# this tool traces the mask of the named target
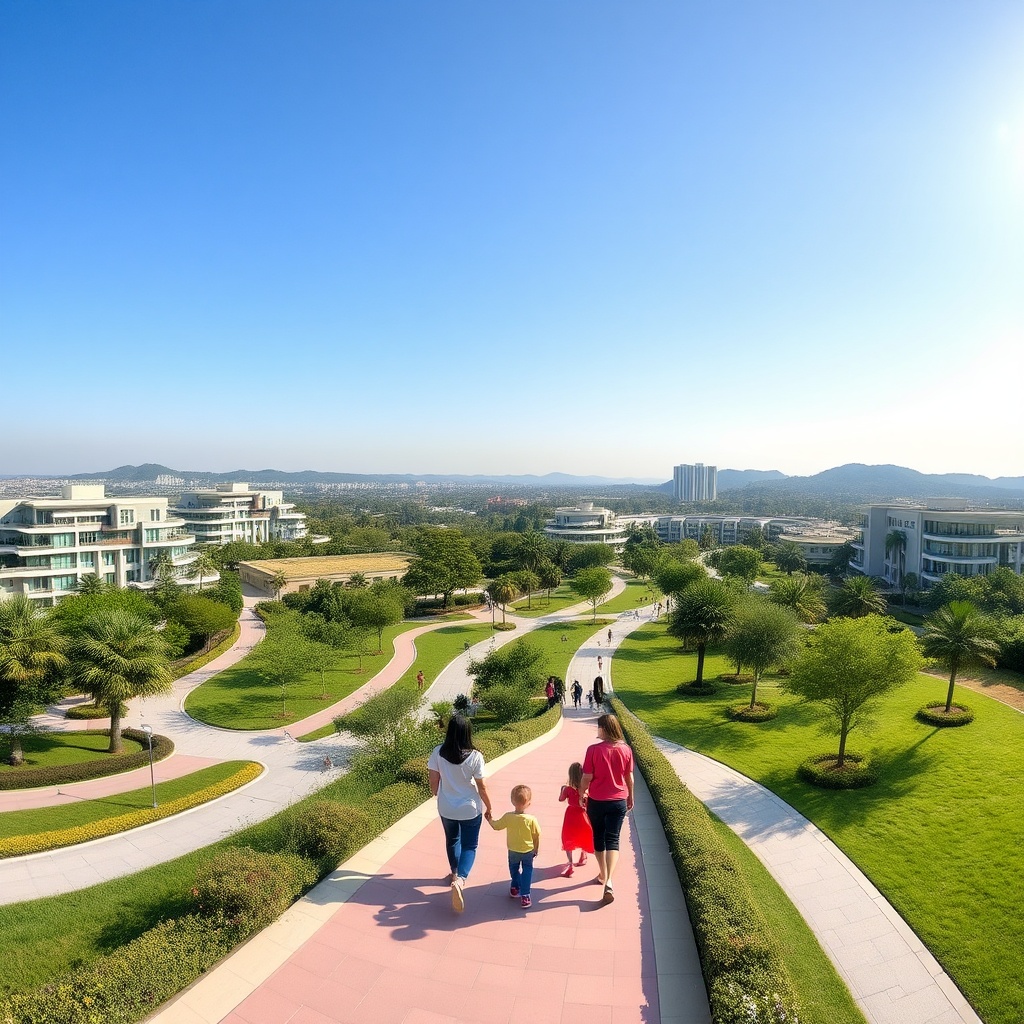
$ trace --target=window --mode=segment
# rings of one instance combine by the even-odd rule
[[[76,559],[74,554],[66,554],[64,555],[55,555],[51,557],[50,563],[50,567],[54,569],[67,569],[76,567]]]
[[[134,509],[121,509],[119,513],[119,525],[130,525],[134,523]]]
[[[74,574],[54,577],[52,580],[52,589],[62,591],[75,590],[77,582],[77,578]]]
[[[127,549],[124,553],[125,562],[129,564],[136,564],[139,560],[139,554],[138,550],[133,548],[134,549]]]
[[[150,520],[158,523],[161,519],[161,509],[150,509]]]
[[[116,577],[115,573],[105,573],[104,576],[104,582],[109,585],[114,585],[116,582]]]
[[[79,545],[95,544],[98,540],[99,535],[97,531],[79,532]]]
[[[47,590],[49,587],[49,582],[48,578],[42,577],[28,579],[28,589],[31,591],[38,591]]]
[[[130,569],[126,574],[125,578],[127,583],[138,582],[139,578],[139,569]]]
[[[145,535],[145,542],[148,544],[158,542],[160,539],[160,530],[156,529],[148,529],[144,531]]]
[[[33,567],[50,568],[50,556],[27,556],[25,562],[26,567]]]
[[[95,554],[91,552],[79,554],[79,565],[82,567],[95,567]]]
[[[74,547],[76,535],[73,533],[62,533],[52,535],[51,541],[52,547]]]
[[[114,552],[103,552],[103,564],[107,566],[111,566],[115,565],[115,560],[116,556]]]

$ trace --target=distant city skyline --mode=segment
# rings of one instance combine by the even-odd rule
[[[687,451],[714,465],[808,475],[842,463],[903,464],[927,473],[1024,474],[1019,387],[1024,315],[1024,6],[1017,0],[970,4],[860,2],[704,5],[526,2],[511,8],[466,3],[211,2],[0,4],[0,181],[0,338],[4,435],[0,473],[67,474],[154,460],[176,469],[315,468],[362,473],[566,473],[666,480]]]

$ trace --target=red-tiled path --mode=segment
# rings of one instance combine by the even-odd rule
[[[341,1022],[376,1024],[439,1024],[461,1020],[494,1024],[655,1024],[660,1021],[651,923],[642,863],[629,822],[623,830],[623,851],[616,877],[616,902],[602,907],[593,858],[570,879],[559,877],[565,863],[559,844],[563,807],[556,800],[570,762],[582,759],[586,746],[597,738],[592,714],[566,718],[556,737],[487,779],[496,813],[506,810],[511,786],[523,782],[534,789],[533,810],[540,820],[543,834],[531,909],[525,910],[509,897],[504,835],[484,826],[477,861],[466,890],[466,911],[459,917],[452,912],[448,890],[440,881],[448,871],[440,822],[435,818],[416,834],[277,970],[223,1019],[226,1024],[323,1024]]]

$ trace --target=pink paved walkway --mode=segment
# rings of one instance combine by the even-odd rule
[[[543,838],[534,884],[534,907],[525,911],[509,897],[504,835],[484,827],[477,861],[466,891],[466,912],[456,917],[441,879],[447,872],[441,825],[436,819],[419,832],[342,906],[323,927],[224,1019],[224,1024],[453,1024],[458,1021],[506,1024],[656,1024],[660,1021],[651,922],[641,859],[629,822],[624,829],[622,858],[615,878],[617,900],[602,907],[592,859],[570,879],[559,877],[564,864],[559,842],[563,808],[556,799],[568,765],[595,739],[594,716],[566,719],[558,736],[488,779],[496,813],[507,809],[510,786],[524,781],[534,789],[533,810],[542,822]]]
[[[147,787],[151,782],[149,764],[142,768],[103,778],[58,786],[50,786],[24,790],[0,791],[0,812],[53,806],[102,798]],[[176,754],[155,763],[154,772],[157,783],[178,778],[219,763],[221,759]]]

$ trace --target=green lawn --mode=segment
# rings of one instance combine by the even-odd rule
[[[23,738],[23,748],[25,752],[25,767],[41,767],[73,764],[102,759],[107,756],[109,736],[74,732],[62,733],[49,732],[30,735]],[[123,737],[123,754],[136,753],[142,749],[141,743]],[[5,763],[0,763],[0,773],[16,773],[22,769],[12,767]],[[0,745],[6,755],[10,747],[5,739]]]
[[[724,709],[749,695],[749,686],[726,686],[718,694],[703,698],[678,698],[674,686],[695,676],[695,655],[685,655],[661,625],[649,625],[637,631],[616,651],[614,675],[617,695],[658,734],[712,756],[764,784],[822,828],[850,856],[901,913],[953,977],[988,1024],[1017,1024],[1024,1019],[1024,924],[1019,905],[1020,878],[1024,875],[1024,813],[1020,812],[1024,772],[1024,715],[983,696],[958,689],[958,696],[975,709],[976,722],[964,728],[938,729],[916,722],[914,712],[922,705],[945,695],[944,681],[924,674],[882,702],[873,731],[852,733],[850,747],[874,756],[882,771],[879,783],[869,789],[841,792],[819,790],[797,779],[794,769],[805,756],[835,749],[836,738],[822,735],[816,711],[781,693],[771,679],[762,682],[759,694],[780,706],[777,719],[757,726],[730,721]],[[706,661],[706,676],[733,670],[725,659],[712,653]]]
[[[522,600],[509,607],[509,612],[522,617],[539,617],[555,613],[573,605],[581,603],[583,599],[569,588],[568,584],[562,584],[552,592],[549,599],[545,591],[539,591],[534,593],[530,601]],[[500,617],[500,608],[496,614]],[[528,608],[528,603],[533,606]]]
[[[425,677],[425,685],[429,685],[449,662],[464,651],[466,644],[473,645],[486,638],[492,633],[490,624],[475,623],[464,625],[452,625],[428,632],[416,638],[416,660],[394,685],[409,688],[416,688],[415,676],[422,669]],[[332,735],[336,732],[332,723],[299,737],[300,741],[309,741]]]
[[[598,614],[616,614],[635,609],[654,602],[662,597],[653,581],[644,583],[636,579],[628,579],[625,590],[617,596],[598,606],[597,610]]]
[[[598,618],[596,624],[589,620],[550,624],[524,634],[531,644],[540,648],[545,654],[547,661],[545,674],[555,675],[567,681],[567,689],[571,684],[571,680],[566,680],[569,663],[580,646],[591,636],[610,623],[610,620]],[[586,680],[581,680],[587,690]]]
[[[49,807],[0,813],[0,838],[29,835],[73,827],[123,815],[152,806],[152,788],[148,785],[142,788],[97,799]],[[157,800],[161,805],[175,799],[186,796],[229,778],[249,762],[231,761],[209,767],[179,778],[157,784]]]
[[[327,671],[323,685],[318,671],[309,670],[300,682],[289,686],[283,712],[281,688],[271,684],[247,666],[248,658],[219,673],[189,693],[185,703],[185,710],[196,719],[218,727],[243,730],[282,728],[340,700],[359,687],[380,670],[393,657],[395,636],[423,624],[412,622],[403,622],[384,630],[382,653],[364,655],[360,673],[358,656],[339,651],[332,668]],[[270,618],[264,644],[274,643],[274,619]]]

